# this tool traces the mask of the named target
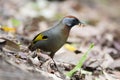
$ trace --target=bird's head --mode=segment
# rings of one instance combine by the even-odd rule
[[[81,25],[81,22],[79,21],[80,20],[73,16],[67,16],[63,18],[62,23],[71,28],[76,25],[80,25],[79,24]]]

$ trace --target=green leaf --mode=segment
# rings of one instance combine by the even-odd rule
[[[19,20],[15,19],[11,19],[12,25],[16,27],[19,26],[20,26],[21,22]]]
[[[66,76],[71,77],[77,70],[81,69],[81,68],[83,64],[87,58],[88,53],[89,53],[94,46],[93,42],[91,45],[90,43],[90,46],[87,51],[86,51],[82,57],[79,61],[78,63],[71,71],[66,74]]]

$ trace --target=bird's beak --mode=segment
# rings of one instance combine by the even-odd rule
[[[80,21],[79,25],[78,23],[79,27],[85,27],[85,23]]]

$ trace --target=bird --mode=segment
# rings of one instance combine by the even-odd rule
[[[46,52],[50,52],[49,56],[53,59],[53,58],[55,54],[66,42],[68,38],[71,28],[75,26],[76,25],[81,25],[82,23],[77,17],[70,15],[64,17],[59,21],[58,22],[58,23],[51,28],[45,31],[41,32],[35,36],[28,47],[28,48],[30,51],[34,51],[38,49],[39,49]]]

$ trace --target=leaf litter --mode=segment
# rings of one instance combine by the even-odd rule
[[[2,75],[0,75],[1,80],[5,80],[9,75],[9,80],[14,80],[18,79],[23,80],[23,79],[30,80],[68,80],[65,78],[65,74],[74,68],[83,54],[88,48],[91,43],[95,43],[95,46],[89,54],[87,59],[81,68],[83,71],[79,70],[71,77],[71,80],[119,80],[120,78],[120,64],[119,66],[120,58],[120,39],[119,18],[120,14],[118,14],[119,8],[118,8],[120,1],[116,2],[112,1],[108,2],[107,0],[103,1],[97,1],[91,0],[93,1],[85,0],[87,1],[82,0],[78,0],[74,1],[70,0],[49,0],[31,1],[33,0],[28,1],[20,0],[2,0],[0,3],[2,7],[0,8],[0,12],[2,12],[0,18],[0,22],[1,26],[6,25],[7,25],[6,28],[0,27],[0,63],[1,61],[0,67]],[[30,42],[34,36],[38,33],[47,29],[64,16],[69,14],[74,15],[76,15],[79,19],[84,21],[86,24],[84,28],[78,28],[78,26],[72,29],[67,44],[69,43],[70,46],[63,46],[55,55],[54,61],[49,58],[49,56],[48,56],[36,51],[34,52],[30,52],[27,48]],[[81,52],[77,54],[76,54],[74,50],[77,50]],[[108,6],[108,4],[112,6],[111,10]],[[11,74],[9,74],[13,71],[15,71]],[[86,73],[82,73],[84,72],[85,69]],[[19,6],[18,2],[20,2]],[[57,67],[54,65],[55,63]],[[89,74],[89,72],[91,73],[93,74]],[[65,4],[70,4],[68,5]]]

